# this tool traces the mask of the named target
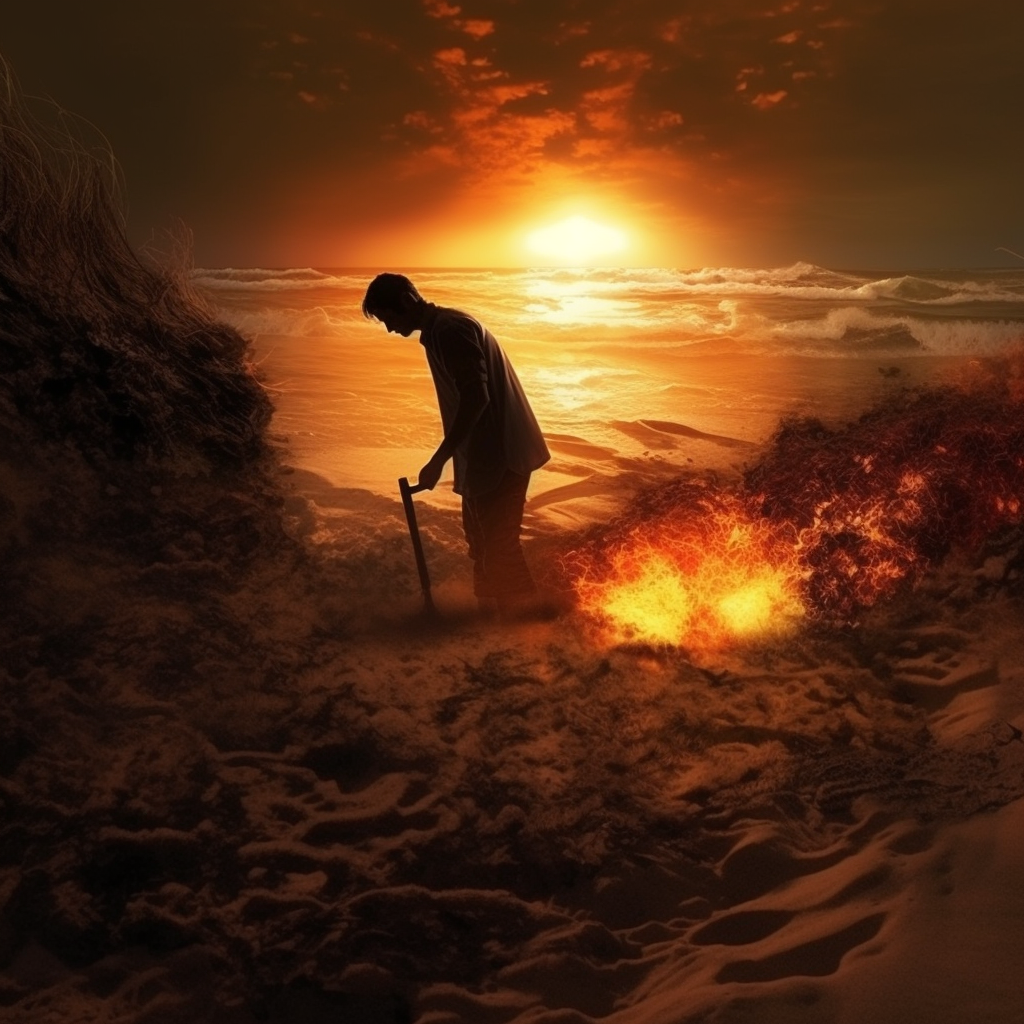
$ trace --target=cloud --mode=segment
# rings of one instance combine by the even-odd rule
[[[452,27],[477,40],[481,39],[495,32],[495,23],[492,19],[482,18],[459,18],[462,9],[458,6],[447,3],[446,0],[423,0],[424,10],[428,17],[439,20],[447,20]]]
[[[757,224],[764,210],[783,238],[800,223],[836,226],[834,234],[891,235],[901,210],[929,211],[901,221],[906,238],[969,229],[1013,243],[1024,141],[1017,124],[1024,77],[1018,42],[1024,35],[1024,5],[986,0],[967,9],[961,0],[880,3],[876,0],[419,0],[362,4],[291,0],[252,4],[177,0],[172,4],[136,4],[128,18],[116,18],[111,4],[84,5],[74,33],[53,33],[51,4],[8,4],[3,47],[27,86],[93,118],[110,138],[133,187],[132,217],[147,228],[176,215],[195,222],[198,236],[220,233],[234,256],[274,218],[292,233],[301,210],[307,236],[326,234],[324,206],[338,211],[331,230],[339,237],[372,208],[402,218],[472,196],[477,210],[505,210],[509,195],[522,195],[524,208],[553,181],[568,194],[599,187],[663,213],[690,204],[727,223]],[[111,90],[110,82],[134,82],[137,88]],[[409,187],[387,191],[400,173]]]
[[[408,113],[403,117],[402,122],[405,126],[417,129],[423,132],[431,134],[437,134],[442,130],[437,121],[426,112],[421,110],[416,110]]]
[[[633,48],[606,49],[589,52],[579,64],[584,68],[600,67],[611,73],[624,72],[635,78],[651,67],[652,61],[652,55],[642,50]]]
[[[750,79],[764,74],[764,68],[760,66],[741,68],[736,75],[736,81],[735,92],[743,92],[747,90]]]
[[[440,19],[443,18],[452,18],[460,14],[461,8],[457,6],[449,4],[443,0],[423,0],[423,4],[425,11],[429,17]]]
[[[458,74],[453,69],[466,66],[468,62],[466,51],[460,47],[452,47],[437,51],[433,55],[434,65],[445,72],[446,76],[450,74]]]
[[[578,38],[582,38],[590,35],[592,31],[592,23],[588,20],[584,21],[566,21],[560,22],[557,29],[552,38],[558,43],[561,43]]]
[[[783,101],[788,95],[787,90],[779,90],[772,93],[759,93],[751,100],[751,104],[762,111],[770,109]]]
[[[907,166],[942,142],[937,111],[980,110],[972,101],[989,72],[968,51],[941,51],[938,30],[895,5],[884,8],[865,0],[692,0],[683,7],[671,0],[587,0],[547,0],[542,4],[495,0],[421,0],[396,14],[391,5],[324,5],[316,17],[305,0],[281,0],[279,22],[260,44],[259,57],[267,85],[322,120],[322,139],[337,138],[336,161],[359,159],[380,168],[379,178],[400,174],[425,201],[479,195],[481,208],[515,195],[537,195],[555,180],[569,193],[595,187],[670,207],[687,200],[706,210],[785,210],[825,182],[844,180],[895,152]],[[956,24],[954,0],[937,0],[935,17]],[[937,69],[964,67],[955,77]]]
[[[495,21],[484,19],[467,19],[458,22],[458,27],[466,34],[476,39],[481,39],[491,34],[495,31]]]
[[[681,126],[685,123],[684,116],[677,111],[663,110],[651,115],[645,115],[643,119],[644,128],[651,132],[659,132]]]
[[[685,29],[688,25],[691,19],[685,16],[677,16],[661,24],[657,28],[657,36],[662,40],[669,43],[674,43],[678,42],[682,39]]]
[[[583,94],[579,108],[583,118],[589,127],[601,133],[628,133],[632,123],[629,113],[629,103],[635,92],[635,86],[631,81],[589,91]]]

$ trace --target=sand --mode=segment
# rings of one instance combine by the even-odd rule
[[[550,622],[498,624],[471,613],[453,510],[419,505],[442,617],[423,621],[399,502],[287,472],[289,527],[305,546],[224,574],[196,556],[138,571],[113,559],[87,579],[53,556],[47,597],[63,601],[63,635],[25,638],[6,652],[8,703],[3,721],[0,1021],[9,1022],[375,1022],[544,1024],[730,1022],[1006,1022],[1024,1019],[1024,984],[1019,973],[1024,765],[1019,536],[1006,536],[969,561],[953,561],[910,594],[871,613],[856,629],[806,631],[784,641],[709,652],[613,644],[575,611]],[[553,533],[539,529],[526,545],[535,563],[550,555]]]

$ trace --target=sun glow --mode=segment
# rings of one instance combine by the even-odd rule
[[[587,217],[576,215],[531,232],[526,239],[526,247],[532,253],[561,264],[587,265],[624,251],[629,247],[629,239],[625,232],[611,226],[598,223]]]

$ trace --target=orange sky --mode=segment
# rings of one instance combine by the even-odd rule
[[[179,216],[194,229],[197,261],[207,265],[525,265],[546,259],[525,245],[531,231],[575,215],[625,232],[628,247],[594,259],[629,265],[766,265],[804,260],[834,267],[984,266],[1007,261],[995,247],[1024,248],[1024,204],[1021,200],[1024,6],[995,0],[781,0],[773,3],[748,0],[388,0],[362,5],[314,0],[181,0],[173,5],[39,0],[0,15],[0,46],[29,92],[48,94],[104,131],[125,168],[134,234],[139,241]]]

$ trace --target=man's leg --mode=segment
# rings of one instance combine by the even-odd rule
[[[500,611],[512,611],[527,604],[536,598],[536,588],[522,551],[520,535],[526,495],[530,476],[507,471],[495,489],[472,499],[477,540],[477,553],[474,561],[475,575],[478,570],[482,581],[476,595],[485,594],[488,599],[495,601]]]
[[[468,548],[468,554],[473,564],[473,590],[481,610],[487,612],[497,611],[497,601],[486,574],[484,530],[479,499],[463,495],[462,510],[462,521]]]

